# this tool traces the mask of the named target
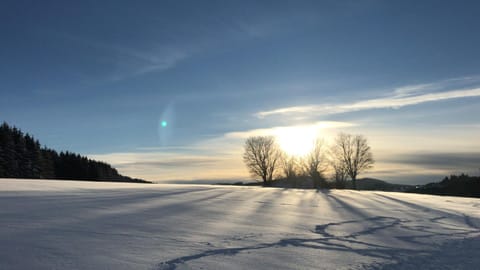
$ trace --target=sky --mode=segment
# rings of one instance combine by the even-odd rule
[[[156,181],[207,180],[249,180],[249,174],[242,162],[243,142],[249,135],[314,134],[329,143],[341,132],[364,135],[369,141],[376,162],[374,168],[363,175],[398,183],[415,184],[441,180],[444,175],[463,172],[478,175],[480,171],[480,38],[478,32],[480,3],[476,1],[141,1],[3,1],[0,6],[0,119],[34,135],[42,144],[59,151],[68,150],[110,163],[125,175]]]

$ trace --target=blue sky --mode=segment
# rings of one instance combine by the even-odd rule
[[[463,171],[477,175],[480,164],[480,66],[479,3],[475,1],[327,1],[74,1],[1,1],[0,6],[0,119],[31,133],[44,144],[58,150],[70,150],[112,163],[124,174],[151,180],[208,179],[246,179],[248,174],[241,161],[242,143],[246,136],[254,134],[271,134],[288,127],[313,127],[328,141],[339,132],[363,133],[370,141],[377,164],[367,176],[377,177],[395,182],[418,183],[437,180],[443,175]],[[166,129],[160,126],[162,119],[168,121]]]

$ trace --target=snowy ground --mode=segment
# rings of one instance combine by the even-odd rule
[[[343,191],[323,191],[245,187],[128,184],[81,182],[0,179],[0,269],[286,269],[476,269],[480,263],[480,199],[475,199],[394,193]]]

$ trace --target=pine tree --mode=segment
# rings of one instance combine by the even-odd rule
[[[45,147],[41,147],[40,143],[29,134],[25,134],[15,127],[10,127],[7,123],[3,123],[0,127],[0,177],[7,178],[32,178],[65,179],[92,180],[100,181],[104,180],[113,181],[125,181],[146,182],[142,180],[133,179],[121,175],[113,168],[108,164],[91,160],[86,157],[67,151],[58,153],[54,150]]]

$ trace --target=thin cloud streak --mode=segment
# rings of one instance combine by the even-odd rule
[[[428,92],[436,92],[447,91],[453,89],[468,89],[474,87],[480,83],[480,76],[470,76],[466,77],[453,78],[444,80],[437,82],[420,84],[410,85],[400,87],[396,88],[393,92],[396,98],[402,97],[413,96],[427,93]]]
[[[461,170],[465,171],[472,170],[478,170],[478,166],[480,163],[480,152],[429,152],[425,153],[417,153],[401,154],[387,158],[383,162],[396,163],[400,163],[404,164],[417,166],[422,167],[426,167],[434,169],[443,169],[451,172],[457,170]]]
[[[403,153],[399,152],[395,153],[393,152],[387,156],[383,156],[377,164],[375,164],[375,169],[366,173],[364,176],[386,180],[394,183],[411,184],[423,184],[431,182],[439,182],[443,177],[454,174],[466,173],[472,175],[478,175],[478,163],[480,159],[479,152],[456,152],[417,152]]]
[[[245,139],[251,136],[277,136],[283,134],[292,130],[297,130],[301,132],[314,132],[318,133],[327,129],[336,129],[352,127],[358,125],[353,123],[336,121],[322,121],[312,124],[305,125],[287,126],[281,126],[269,128],[261,129],[256,129],[245,131],[230,132],[225,134],[225,138]]]
[[[115,69],[110,76],[107,76],[107,80],[112,81],[118,81],[145,74],[158,71],[164,71],[175,67],[180,62],[190,57],[193,53],[193,49],[171,44],[157,46],[153,46],[149,49],[136,49],[104,42],[86,37],[75,35],[68,33],[62,33],[52,32],[51,34],[59,36],[62,38],[94,48],[102,50],[108,53],[114,53],[116,57],[112,57],[112,58],[116,65]]]
[[[313,113],[326,115],[329,114],[335,114],[374,109],[384,109],[391,108],[396,109],[407,106],[415,105],[428,102],[440,101],[444,100],[480,96],[480,88],[475,88],[473,89],[457,90],[435,93],[431,93],[413,96],[405,96],[405,93],[394,95],[393,97],[373,99],[350,103],[344,104],[338,104],[334,105],[330,104],[314,105],[288,107],[267,111],[262,111],[255,114],[256,117],[261,118],[274,115],[283,114],[290,114]],[[412,88],[408,89],[417,91],[427,86],[422,87]]]
[[[162,182],[178,179],[190,180],[197,179],[228,179],[232,178],[239,179],[248,175],[240,159],[237,160],[237,155],[230,156],[222,153],[217,149],[218,154],[191,155],[172,152],[142,152],[116,153],[89,155],[95,159],[105,161],[111,164],[118,169],[120,173],[139,178]]]

